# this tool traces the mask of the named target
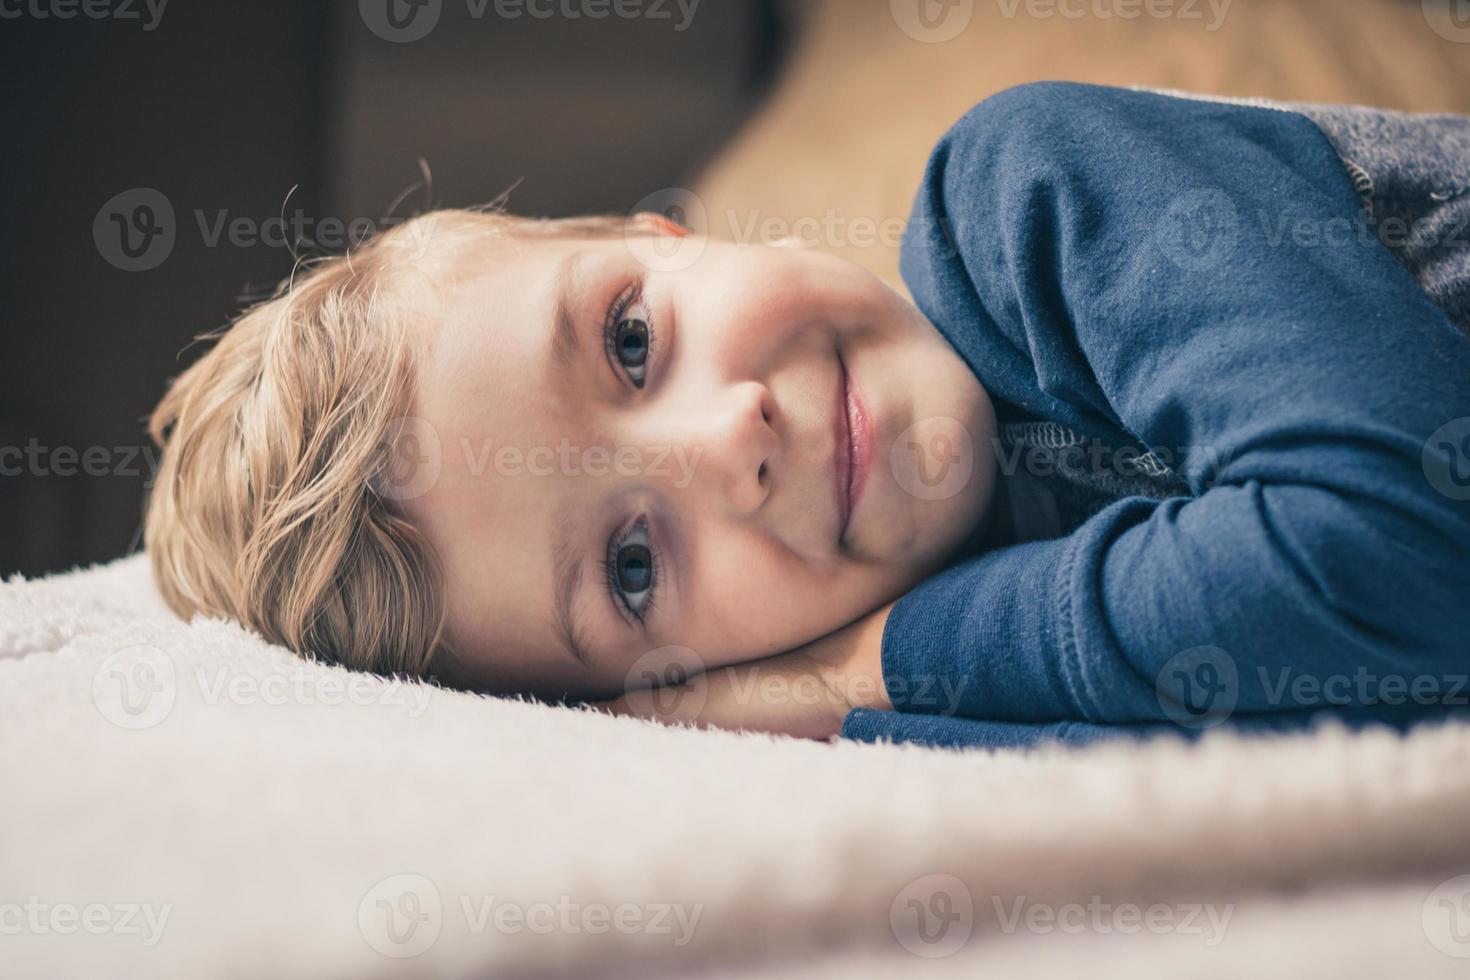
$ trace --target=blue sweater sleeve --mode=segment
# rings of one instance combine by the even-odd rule
[[[1383,246],[1358,226],[1361,207],[1343,166],[1321,131],[1295,113],[1050,82],[1009,90],[978,105],[945,136],[932,154],[904,243],[901,270],[921,309],[938,324],[995,398],[1102,438],[1127,438],[1177,461],[1194,494],[1162,501],[1131,497],[1109,506],[1064,538],[1007,548],[969,560],[920,585],[893,607],[882,642],[885,683],[898,710],[1023,723],[1075,720],[1106,724],[1178,721],[1214,704],[1229,714],[1303,709],[1341,674],[1369,681],[1332,687],[1350,703],[1371,704],[1379,697],[1373,679],[1441,679],[1466,672],[1465,610],[1470,591],[1470,503],[1443,479],[1470,446],[1470,345]]]
[[[856,741],[906,743],[946,748],[1025,749],[1051,744],[1083,745],[1106,741],[1149,739],[1165,735],[1190,740],[1204,733],[1204,728],[1172,724],[1100,724],[1077,721],[1026,723],[985,721],[949,716],[859,708],[847,713],[841,735]],[[1412,705],[1394,707],[1343,709],[1332,713],[1330,723],[1349,730],[1373,727],[1398,731],[1423,723],[1423,712]],[[1308,731],[1328,721],[1319,711],[1304,710],[1257,714],[1234,719],[1230,727],[1236,734],[1275,735]],[[1466,720],[1465,711],[1444,711],[1444,719]]]

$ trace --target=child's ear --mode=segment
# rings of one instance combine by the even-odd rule
[[[673,217],[667,215],[649,211],[642,211],[634,214],[630,220],[634,228],[641,232],[649,234],[670,234],[681,238],[689,235],[692,231]]]

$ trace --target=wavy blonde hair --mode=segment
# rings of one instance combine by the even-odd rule
[[[394,427],[411,412],[416,364],[425,349],[425,321],[437,315],[440,273],[468,241],[514,234],[595,237],[651,230],[646,215],[545,220],[481,211],[433,211],[392,227],[347,254],[300,267],[269,299],[247,310],[225,329],[197,339],[218,339],[211,349],[173,381],[150,418],[149,431],[163,458],[147,504],[145,543],[159,590],[172,611],[186,619],[197,613],[232,618],[299,654],[374,672],[425,675],[444,646],[443,572],[433,550],[377,481],[390,461]]]

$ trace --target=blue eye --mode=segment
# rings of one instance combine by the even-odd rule
[[[653,334],[649,312],[636,287],[629,287],[616,300],[609,312],[604,330],[604,342],[610,359],[628,378],[635,387],[641,389],[645,383],[647,363],[651,351]]]
[[[649,540],[646,520],[641,517],[627,533],[610,541],[607,563],[608,586],[613,598],[640,622],[651,603],[656,571],[655,559]]]

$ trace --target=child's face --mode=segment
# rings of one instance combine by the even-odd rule
[[[674,272],[650,269],[622,239],[571,241],[518,238],[471,246],[445,290],[447,309],[419,371],[415,414],[437,434],[442,457],[438,477],[404,504],[442,558],[447,588],[447,637],[458,655],[450,667],[459,680],[492,690],[592,697],[618,693],[639,656],[670,644],[690,648],[707,668],[783,652],[836,629],[903,593],[942,564],[985,515],[993,483],[993,409],[975,377],[913,305],[866,271],[839,259],[806,250],[709,243],[695,262]],[[854,440],[843,377],[860,407]],[[847,519],[849,476],[858,489]]]

